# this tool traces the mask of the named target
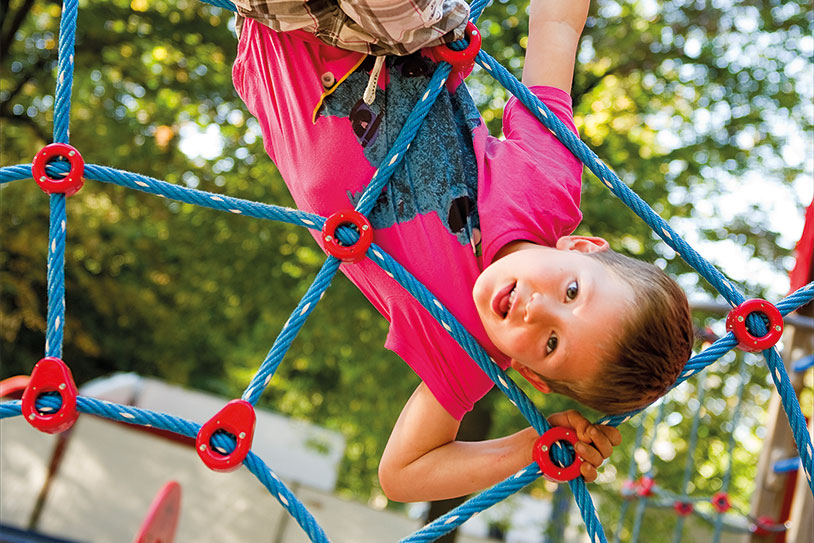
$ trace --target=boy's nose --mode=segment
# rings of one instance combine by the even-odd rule
[[[545,319],[549,311],[544,296],[534,291],[530,296],[526,304],[524,315],[524,322],[529,323],[527,324],[537,323]]]

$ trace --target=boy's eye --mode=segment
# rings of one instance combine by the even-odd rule
[[[579,291],[579,286],[577,281],[572,281],[566,289],[566,299],[570,301],[570,300],[574,300],[577,296]]]
[[[557,335],[553,334],[548,338],[546,346],[546,353],[547,355],[552,353],[556,348],[558,344],[558,340]]]

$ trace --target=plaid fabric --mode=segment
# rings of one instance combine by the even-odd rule
[[[233,0],[238,12],[237,30],[239,35],[243,17],[249,17],[277,31],[303,30],[313,34],[326,44],[345,49],[375,55],[406,55],[425,47],[451,42],[462,38],[469,14],[469,5],[463,0]]]

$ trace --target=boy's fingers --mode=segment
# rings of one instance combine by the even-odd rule
[[[611,455],[613,448],[611,440],[598,428],[594,426],[589,431],[590,440],[595,448],[600,452],[603,458],[607,458]]]
[[[579,443],[576,447],[577,453],[587,462],[597,466],[601,465],[604,460],[612,454],[613,447],[621,443],[621,435],[615,427],[604,425],[592,425],[582,414],[575,410],[567,411],[553,414],[547,419],[552,426],[561,426],[573,428],[576,432]]]
[[[603,455],[594,447],[583,442],[578,442],[574,447],[576,454],[582,458],[587,463],[597,467],[603,463],[604,459]]]
[[[621,434],[618,429],[612,426],[604,425],[594,425],[600,429],[603,433],[610,441],[613,446],[617,446],[621,444],[622,440]]]
[[[588,431],[589,435],[591,435],[593,443],[597,446],[603,454],[607,457],[612,453],[612,447],[620,445],[622,440],[620,432],[616,428],[604,425],[593,425]]]
[[[597,472],[595,468],[591,464],[587,463],[583,463],[580,468],[580,473],[584,478],[586,482],[593,482],[597,477]]]
[[[572,428],[576,431],[578,439],[582,441],[591,441],[591,440],[586,433],[591,423],[576,410],[569,410],[564,412],[553,414],[548,419],[549,423],[555,426],[560,426]]]
[[[600,424],[592,424],[579,412],[575,410],[570,410],[553,415],[548,419],[552,424],[560,426],[566,426],[574,429],[577,433],[578,439],[585,442],[592,442],[605,436],[612,447],[621,444],[622,439],[618,429],[612,426]]]

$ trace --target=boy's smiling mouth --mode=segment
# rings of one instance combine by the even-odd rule
[[[503,319],[505,319],[512,307],[516,297],[516,281],[499,290],[492,301],[491,305],[494,312]]]

